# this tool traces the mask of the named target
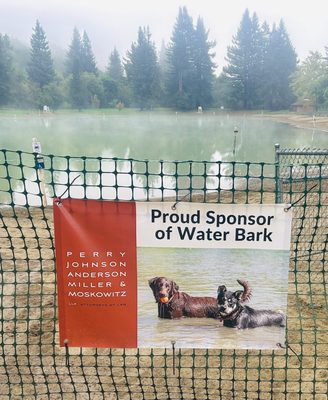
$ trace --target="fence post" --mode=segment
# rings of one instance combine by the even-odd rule
[[[46,207],[47,206],[47,202],[45,186],[44,179],[44,159],[42,155],[41,144],[37,139],[38,138],[33,138],[32,141],[32,149],[35,156],[35,167],[37,171],[37,179],[38,177],[40,187],[41,195],[42,206]]]
[[[280,144],[276,142],[275,147],[275,202],[277,203],[281,203],[282,199],[282,184],[280,176]]]

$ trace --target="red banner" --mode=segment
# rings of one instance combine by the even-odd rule
[[[103,347],[108,348],[167,347],[175,340],[180,347],[236,348],[275,348],[276,343],[285,342],[285,328],[290,238],[292,215],[284,204],[272,205],[181,203],[175,208],[173,203],[161,202],[135,202],[62,199],[54,201],[54,216],[58,285],[60,345],[72,347]],[[236,331],[253,327],[244,336]],[[176,319],[176,323],[168,323],[167,319]],[[137,246],[138,250],[138,281],[137,276]],[[239,328],[232,332],[231,327]]]
[[[58,292],[60,344],[76,347],[107,347],[116,348],[137,347],[137,278],[136,255],[136,231],[135,202],[102,202],[94,200],[58,199],[54,201],[54,217],[56,252],[56,263],[58,282]]]

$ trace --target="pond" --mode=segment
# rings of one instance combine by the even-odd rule
[[[66,113],[61,112],[47,115],[5,116],[0,117],[0,128],[1,148],[31,152],[32,137],[36,137],[41,141],[43,154],[106,157],[129,157],[135,159],[169,160],[274,162],[274,144],[279,143],[282,147],[297,148],[312,147],[321,148],[327,146],[327,133],[309,129],[300,129],[286,124],[239,114],[206,113],[202,114],[192,113],[158,112],[132,112],[124,111],[116,114],[84,112]],[[236,127],[238,132],[234,133]]]

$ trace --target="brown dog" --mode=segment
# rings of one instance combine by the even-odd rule
[[[172,280],[165,277],[155,277],[149,280],[149,285],[153,292],[154,297],[158,305],[158,317],[162,318],[173,319],[184,317],[211,318],[220,319],[220,316],[218,312],[218,307],[216,298],[212,297],[193,297],[183,292],[179,292],[179,286]]]

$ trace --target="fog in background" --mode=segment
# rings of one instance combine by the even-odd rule
[[[132,42],[136,40],[138,27],[148,25],[159,51],[162,41],[169,42],[173,26],[178,13],[179,6],[186,6],[195,23],[199,15],[203,18],[206,28],[210,30],[210,39],[217,42],[215,49],[217,62],[219,72],[225,63],[226,47],[231,44],[232,36],[236,34],[244,11],[248,8],[251,15],[256,12],[261,23],[265,20],[270,24],[279,22],[282,17],[284,21],[288,32],[300,60],[304,59],[310,51],[324,51],[324,47],[328,45],[328,0],[316,0],[309,2],[301,2],[281,0],[230,0],[232,1],[194,0],[183,1],[173,0],[162,1],[146,0],[113,1],[107,0],[56,0],[52,1],[38,0],[0,0],[0,31],[29,45],[32,29],[37,18],[45,31],[52,50],[60,47],[65,53],[72,39],[73,28],[77,27],[81,31],[86,30],[91,42],[99,67],[103,68],[107,63],[110,52],[116,46],[121,56],[125,56],[126,51],[130,48]]]

